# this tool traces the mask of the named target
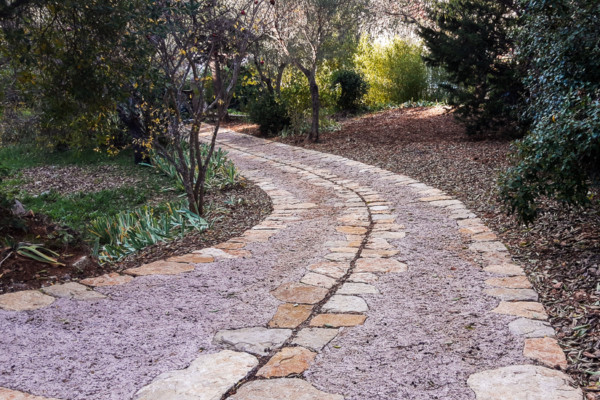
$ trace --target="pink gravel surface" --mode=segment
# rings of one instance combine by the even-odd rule
[[[20,313],[0,311],[0,386],[61,399],[128,399],[162,372],[187,367],[199,354],[220,351],[211,342],[217,330],[267,325],[280,303],[268,293],[285,282],[298,282],[310,263],[319,262],[328,251],[324,242],[344,238],[335,232],[336,216],[343,215],[333,191],[305,183],[296,173],[284,172],[232,150],[231,157],[242,170],[270,179],[277,186],[290,192],[301,202],[316,202],[322,207],[302,212],[303,220],[291,223],[268,242],[248,245],[254,256],[249,259],[224,260],[199,266],[194,272],[177,276],[142,277],[122,286],[97,289],[111,299],[92,302],[61,300],[44,309]],[[325,162],[315,157],[313,152],[270,143],[248,136],[224,133],[220,137],[251,152],[274,158],[273,162],[296,163],[326,169],[332,173],[372,188],[394,205],[398,223],[406,226],[407,238],[392,242],[401,252],[395,258],[409,265],[408,273],[386,275],[374,284],[382,295],[363,295],[370,308],[364,326],[344,328],[338,337],[324,349],[304,376],[320,390],[341,394],[347,399],[475,399],[465,381],[474,372],[528,362],[522,357],[523,342],[508,332],[508,322],[515,318],[490,313],[499,302],[483,293],[484,280],[490,277],[473,262],[458,233],[455,221],[444,215],[448,212],[417,202],[418,194],[407,188],[397,188],[360,167],[350,167],[340,162]]]

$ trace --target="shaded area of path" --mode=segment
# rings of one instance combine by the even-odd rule
[[[94,289],[108,298],[91,301],[57,300],[45,308],[24,312],[0,311],[0,386],[42,396],[66,399],[158,399],[157,393],[178,393],[182,399],[185,388],[169,389],[169,384],[196,379],[224,368],[237,371],[220,387],[200,379],[198,398],[266,399],[279,393],[298,393],[296,399],[475,399],[475,391],[482,391],[478,373],[516,365],[543,364],[560,367],[563,362],[550,345],[534,341],[554,333],[530,334],[508,326],[520,316],[540,328],[545,317],[518,266],[512,265],[505,248],[461,203],[411,179],[339,157],[287,146],[225,131],[218,140],[247,177],[257,182],[275,200],[274,214],[243,239],[233,240],[222,248],[244,248],[245,254],[194,265],[193,271],[173,276],[154,275],[138,277],[124,285]],[[524,371],[503,370],[485,377],[484,381],[497,381],[496,386],[535,391],[545,368],[538,371],[526,366]],[[255,346],[253,334],[239,328],[263,329],[258,336],[279,332],[267,349]],[[553,393],[567,393],[564,399],[581,399],[580,393],[567,387],[562,376],[547,378],[558,385]],[[317,345],[306,336],[316,332],[333,334]],[[529,389],[515,380],[515,376],[528,376]],[[195,369],[214,364],[214,369],[207,372]],[[201,397],[213,392],[217,397]]]

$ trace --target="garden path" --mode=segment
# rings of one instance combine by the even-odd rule
[[[42,292],[22,292],[0,299],[0,399],[213,399],[258,400],[473,399],[582,400],[582,394],[561,370],[567,366],[543,308],[520,267],[512,263],[506,248],[461,202],[413,179],[337,156],[297,148],[223,130],[218,140],[247,178],[257,183],[273,199],[274,211],[263,223],[217,247],[128,270],[127,274],[84,281],[82,285],[65,284]]]

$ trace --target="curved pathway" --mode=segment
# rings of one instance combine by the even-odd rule
[[[513,264],[505,247],[461,202],[412,179],[337,156],[292,147],[223,130],[218,139],[247,178],[257,182],[273,199],[274,212],[258,226],[216,247],[129,270],[126,275],[113,275],[52,288],[0,296],[0,388],[0,399],[237,399],[355,400],[374,399],[528,399],[582,399],[581,390],[571,387],[567,376],[559,370],[567,365],[544,311],[521,268]]]

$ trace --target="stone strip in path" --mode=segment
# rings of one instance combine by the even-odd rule
[[[406,228],[398,223],[393,204],[386,191],[358,181],[368,176],[391,187],[415,193],[415,203],[429,208],[428,214],[456,220],[456,228],[468,243],[468,249],[485,272],[495,276],[485,281],[485,293],[498,299],[498,307],[487,310],[501,317],[513,317],[506,329],[524,341],[523,356],[534,363],[504,366],[472,373],[465,382],[478,400],[544,400],[549,399],[582,400],[581,389],[572,387],[569,377],[557,369],[566,368],[566,359],[554,337],[554,330],[545,322],[548,317],[521,268],[511,262],[506,248],[482,222],[459,201],[438,190],[407,177],[340,157],[291,147],[225,131],[219,141],[235,160],[246,160],[264,168],[244,171],[245,176],[255,181],[273,199],[274,211],[264,222],[238,237],[209,249],[128,270],[125,275],[112,274],[75,284],[58,285],[44,290],[46,294],[34,290],[0,298],[0,306],[6,310],[22,311],[51,306],[56,298],[71,301],[111,301],[109,297],[88,288],[109,285],[125,285],[149,275],[179,275],[192,273],[197,265],[218,263],[222,259],[258,257],[250,248],[253,243],[266,243],[284,229],[293,229],[294,223],[310,221],[310,214],[330,199],[323,199],[316,203],[297,200],[289,188],[285,188],[282,181],[265,178],[269,169],[291,174],[310,186],[329,191],[341,215],[336,215],[335,237],[323,245],[327,250],[319,261],[307,263],[303,276],[274,288],[270,294],[280,302],[267,325],[218,330],[212,341],[223,350],[210,354],[201,354],[186,368],[163,373],[135,393],[134,399],[153,400],[167,399],[306,400],[341,400],[345,397],[336,388],[312,385],[305,375],[312,366],[331,357],[331,342],[342,334],[347,338],[366,323],[372,310],[370,304],[392,294],[381,290],[376,284],[387,276],[410,273],[412,264],[399,261],[399,257],[406,258],[408,249],[401,244],[407,236]],[[18,392],[0,389],[16,399],[43,399]],[[358,172],[353,175],[337,173],[341,166]],[[360,394],[361,399],[392,398]],[[427,375],[428,371],[414,371],[418,376]]]

